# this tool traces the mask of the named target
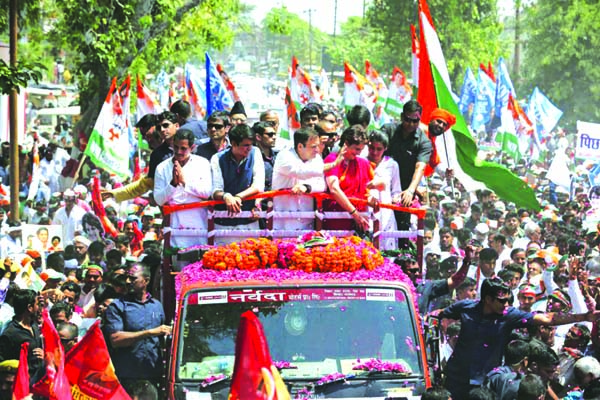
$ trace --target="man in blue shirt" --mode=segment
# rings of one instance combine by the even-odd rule
[[[105,312],[106,321],[104,328],[110,340],[111,358],[118,378],[126,387],[138,380],[148,380],[155,384],[161,380],[163,364],[160,338],[171,334],[171,327],[164,325],[165,317],[162,304],[148,293],[147,288],[150,278],[150,270],[146,265],[136,263],[131,266],[127,273],[128,294],[110,304]]]
[[[461,320],[461,328],[455,349],[447,364],[445,385],[455,399],[466,399],[471,388],[483,385],[486,374],[501,363],[504,349],[509,340],[510,334],[514,329],[530,327],[536,325],[559,325],[577,322],[597,320],[600,316],[600,311],[591,311],[585,314],[545,313],[533,314],[528,312],[524,312],[508,305],[512,303],[511,290],[503,281],[496,277],[484,280],[482,284],[480,300],[462,300],[441,311],[438,317]]]

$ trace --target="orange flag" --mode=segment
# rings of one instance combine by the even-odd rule
[[[252,311],[247,311],[242,314],[236,340],[235,355],[235,361],[229,400],[264,400],[268,399],[281,400],[289,400],[290,396],[283,381],[280,376],[277,369],[272,362],[268,346],[262,325],[256,316]]]
[[[69,381],[73,387],[72,391],[75,398],[88,398],[102,400],[131,400],[130,397],[123,388],[115,375],[115,371],[110,359],[107,346],[99,326],[99,321],[96,321],[86,333],[84,337],[66,354],[65,371]]]
[[[26,342],[21,345],[21,349],[18,368],[14,384],[12,400],[22,400],[27,398],[30,394],[28,364],[28,351],[29,343]]]

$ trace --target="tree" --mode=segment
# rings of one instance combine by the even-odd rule
[[[61,0],[54,3],[59,11],[49,38],[58,48],[67,49],[70,55],[69,59],[80,90],[80,103],[83,115],[76,129],[87,134],[91,132],[104,98],[108,92],[112,77],[117,76],[121,80],[129,73],[156,71],[177,64],[202,60],[204,51],[209,48],[219,49],[231,42],[233,35],[231,28],[241,8],[239,0],[133,0],[125,2],[114,0]]]
[[[462,84],[462,75],[467,66],[476,67],[482,62],[495,62],[498,57],[507,53],[508,43],[498,40],[503,27],[498,21],[496,0],[480,0],[467,2],[460,0],[427,0],[430,10],[446,59],[451,79],[456,86]],[[396,65],[405,70],[410,70],[410,59],[411,48],[410,25],[414,24],[418,29],[418,15],[417,2],[412,0],[373,0],[367,11],[367,22],[377,32],[383,46],[385,67],[389,70]]]
[[[539,0],[525,10],[525,22],[522,27],[526,36],[523,75],[525,83],[523,88],[530,92],[537,85],[564,113],[561,124],[574,129],[576,120],[600,121],[600,109],[596,106],[600,101],[600,56],[597,52],[600,42],[600,18],[597,1],[567,0],[558,1],[546,0]]]

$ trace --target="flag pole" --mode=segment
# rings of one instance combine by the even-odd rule
[[[447,147],[447,145],[445,133],[441,136],[443,136],[443,140],[444,144],[445,152],[447,163],[447,170],[450,169],[450,165]],[[446,177],[446,179],[449,179],[452,192],[452,199],[456,200],[455,195],[453,180],[453,178],[450,178]]]
[[[74,175],[73,182],[71,188],[73,188],[76,184],[79,174],[80,171],[82,166],[85,163],[87,156],[88,155],[84,153],[82,158],[79,163],[76,171]]]

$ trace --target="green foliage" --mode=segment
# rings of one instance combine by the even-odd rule
[[[361,17],[350,17],[341,27],[341,34],[336,39],[334,47],[332,45],[331,54],[334,64],[342,66],[345,61],[349,63],[360,72],[364,74],[364,64],[367,59],[374,65],[375,69],[381,68],[386,65],[386,48],[384,44],[379,30],[374,29],[366,24]],[[391,72],[391,68],[389,71],[383,70],[379,70],[379,73],[385,76],[387,72]]]
[[[496,0],[484,0],[465,2],[461,0],[428,0],[431,15],[443,49],[451,78],[455,85],[461,85],[464,71],[468,66],[475,67],[481,62],[495,61],[508,51],[508,43],[498,40],[503,27],[498,21]],[[384,66],[388,71],[396,65],[405,70],[410,70],[411,38],[409,25],[414,24],[418,28],[418,18],[417,2],[410,0],[373,0],[367,11],[367,22],[376,33],[374,37],[378,38],[384,51],[382,56]]]
[[[0,94],[9,94],[15,89],[19,94],[20,90],[20,87],[26,87],[29,81],[33,81],[37,83],[39,82],[42,76],[40,70],[42,66],[40,64],[34,63],[21,62],[14,66],[9,66],[2,60],[0,60]]]
[[[524,26],[527,37],[525,44],[524,77],[523,93],[530,93],[536,85],[564,112],[560,124],[574,129],[576,120],[593,121],[600,121],[600,109],[596,106],[600,101],[600,56],[597,51],[600,44],[600,14],[598,10],[598,1],[572,0],[553,1],[549,0],[539,0],[525,10],[525,21]]]

